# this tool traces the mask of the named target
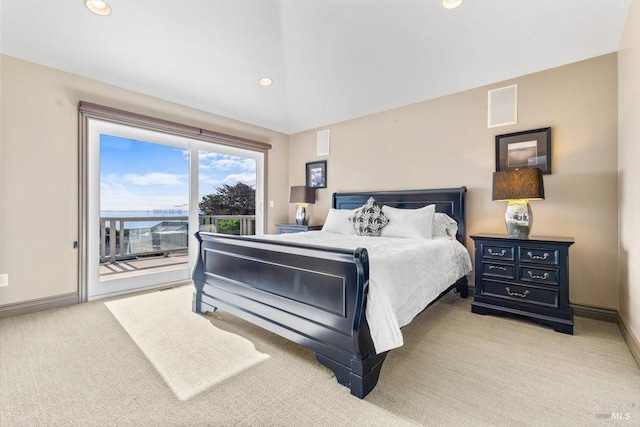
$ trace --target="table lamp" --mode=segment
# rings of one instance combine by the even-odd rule
[[[527,169],[511,170],[498,172],[494,172],[493,177],[493,201],[508,201],[505,219],[508,236],[514,238],[521,238],[525,239],[529,236],[533,222],[532,213],[529,200],[540,200],[544,199],[544,190],[542,173],[539,168],[531,168]]]
[[[315,203],[315,188],[304,186],[290,186],[290,203],[297,203],[296,218],[296,224],[303,225],[308,225],[308,220],[306,214],[306,208],[310,204]]]

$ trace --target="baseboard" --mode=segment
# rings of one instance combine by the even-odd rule
[[[621,332],[625,341],[631,352],[631,353],[640,368],[640,342],[631,331],[627,326],[622,318],[618,316],[618,325]]]
[[[640,343],[638,340],[626,325],[616,310],[606,309],[576,304],[571,304],[575,316],[579,316],[608,322],[617,323],[623,337],[632,355],[639,367],[640,367]]]
[[[588,306],[577,304],[570,304],[573,310],[574,316],[584,317],[613,323],[618,323],[618,314],[616,310],[599,308],[597,307]]]
[[[22,302],[4,305],[0,306],[0,319],[10,317],[37,312],[50,309],[63,307],[80,303],[79,302],[79,296],[77,292]]]

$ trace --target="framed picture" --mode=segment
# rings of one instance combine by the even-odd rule
[[[306,186],[316,188],[327,188],[327,161],[325,160],[323,161],[310,162],[306,163]]]
[[[541,169],[543,174],[551,174],[551,127],[500,135],[495,136],[496,152],[496,171],[500,171],[520,169],[537,168]]]

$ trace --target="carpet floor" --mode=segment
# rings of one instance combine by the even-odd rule
[[[226,313],[218,312],[205,316],[207,325],[243,338],[254,345],[257,352],[270,356],[215,383],[181,401],[150,359],[102,301],[0,320],[0,426],[31,426],[355,426],[364,425],[387,426],[541,426],[640,425],[640,371],[615,324],[577,317],[574,336],[557,333],[547,327],[515,318],[471,314],[470,299],[462,300],[451,294],[429,308],[403,329],[405,345],[389,353],[376,388],[363,401],[351,396],[348,390],[337,383],[331,371],[320,365],[310,351]],[[176,297],[177,311],[190,312],[191,305]],[[197,333],[188,340],[199,341]],[[206,345],[198,351],[207,355]]]

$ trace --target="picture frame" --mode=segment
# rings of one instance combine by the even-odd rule
[[[314,188],[327,188],[327,160],[311,162],[306,163],[306,186]]]
[[[499,135],[495,136],[496,172],[509,170],[537,168],[541,169],[543,174],[551,174],[551,127],[513,133]]]

